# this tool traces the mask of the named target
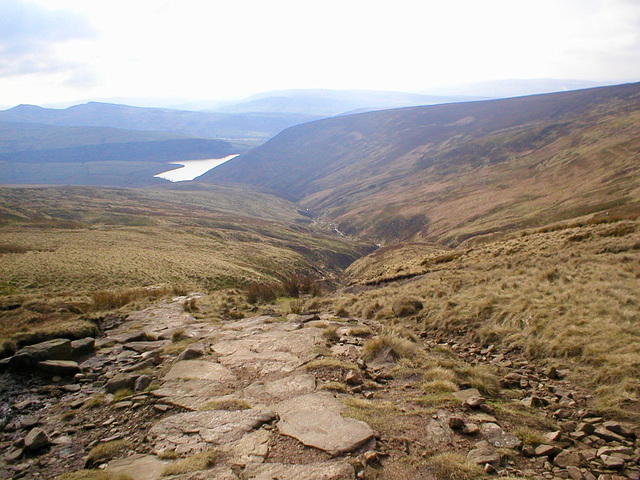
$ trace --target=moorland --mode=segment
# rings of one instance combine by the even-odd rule
[[[97,187],[13,187],[0,189],[0,332],[4,362],[2,399],[7,403],[1,442],[8,452],[0,471],[15,478],[104,479],[137,478],[148,465],[147,478],[201,479],[210,478],[454,479],[505,478],[640,479],[640,336],[639,112],[640,84],[519,98],[378,111],[319,120],[290,128],[193,182],[140,189]],[[91,353],[80,359],[75,377],[25,373],[13,369],[34,343],[55,339],[81,340],[95,337]],[[250,426],[238,436],[226,439],[207,422]],[[25,446],[28,434],[40,428],[49,442],[39,448]],[[134,374],[151,382],[141,389],[130,380]]]

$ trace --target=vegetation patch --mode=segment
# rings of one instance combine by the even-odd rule
[[[132,446],[127,440],[117,440],[99,444],[90,450],[85,460],[85,467],[94,467],[118,457],[127,451]]]
[[[221,461],[222,455],[219,451],[204,451],[177,461],[169,465],[163,470],[162,475],[163,477],[167,476],[184,474],[194,472],[202,471],[210,469],[217,465]]]
[[[444,452],[428,457],[425,461],[427,466],[433,469],[436,477],[441,478],[445,478],[453,480],[472,480],[486,478],[486,475],[481,467],[467,460],[466,456],[452,452]]]

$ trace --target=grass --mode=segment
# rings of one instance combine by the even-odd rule
[[[636,327],[640,318],[640,248],[640,221],[634,220],[606,221],[585,219],[572,224],[519,235],[466,248],[464,254],[444,263],[430,265],[409,281],[384,283],[357,293],[341,293],[321,300],[323,308],[329,309],[348,304],[349,313],[357,317],[371,316],[382,324],[430,338],[476,343],[481,346],[496,345],[499,351],[517,351],[530,361],[564,366],[571,369],[571,380],[591,389],[596,397],[595,407],[602,413],[638,420],[637,407],[640,402],[640,332]],[[351,281],[367,283],[384,268],[390,270],[403,265],[403,256],[382,254],[383,264],[378,265],[374,255],[356,263],[348,269]],[[455,382],[467,381],[487,395],[498,392],[495,373],[481,367],[454,368]],[[408,298],[419,299],[423,307],[417,314],[400,318],[392,310],[393,301]],[[406,261],[412,269],[420,249],[414,245]],[[374,351],[381,347],[381,339],[367,347]],[[430,255],[431,246],[424,246],[425,256]],[[572,240],[578,234],[582,241]]]
[[[94,467],[113,459],[121,455],[129,449],[131,445],[127,440],[117,440],[99,444],[90,450],[85,460],[85,467]]]
[[[250,403],[243,399],[233,398],[224,398],[218,399],[211,400],[198,407],[198,411],[224,410],[233,411],[250,409],[252,407]]]
[[[320,389],[334,392],[339,393],[348,393],[349,389],[347,385],[342,382],[334,381],[330,381],[324,383],[320,385]]]
[[[486,478],[486,475],[481,467],[467,460],[465,456],[452,452],[444,452],[428,457],[425,461],[427,466],[434,470],[436,477],[441,478],[446,478],[452,480],[472,480]]]
[[[204,451],[180,460],[176,461],[165,467],[162,473],[163,477],[168,476],[184,474],[206,470],[210,469],[220,462],[221,456],[220,452],[216,451]]]
[[[369,340],[363,345],[363,358],[370,360],[383,353],[390,352],[395,359],[406,358],[414,359],[419,357],[422,353],[419,346],[410,340],[393,335],[388,334],[376,337]]]

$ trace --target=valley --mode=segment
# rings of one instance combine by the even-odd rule
[[[145,184],[145,189],[116,186],[16,186],[0,188],[0,358],[0,478],[75,480],[274,480],[426,479],[639,480],[640,469],[640,84],[624,85],[508,99],[392,109],[321,119],[288,128],[191,182]],[[137,132],[159,141],[194,141],[164,133]],[[215,139],[225,156],[233,154],[234,141]],[[68,148],[91,146],[90,135],[83,142]]]

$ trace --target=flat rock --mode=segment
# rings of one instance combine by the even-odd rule
[[[298,374],[289,376],[269,382],[253,384],[243,390],[246,397],[257,400],[268,405],[269,404],[305,394],[312,393],[316,387],[316,379],[312,375],[306,374]]]
[[[47,341],[32,345],[27,346],[18,351],[16,355],[24,354],[30,357],[33,361],[46,360],[63,360],[71,358],[72,349],[70,340],[61,338]]]
[[[158,341],[141,341],[129,342],[124,345],[124,348],[130,350],[141,353],[159,350],[163,348],[171,342],[167,340],[160,340]]]
[[[523,443],[514,435],[503,431],[501,427],[495,423],[488,423],[484,423],[481,428],[483,434],[488,443],[493,446],[499,448],[512,448],[510,449],[519,448]]]
[[[583,462],[582,456],[576,451],[572,451],[564,450],[557,455],[554,459],[553,464],[558,467],[562,468],[566,468],[569,466],[580,467]]]
[[[212,361],[200,360],[183,360],[175,363],[163,379],[168,380],[176,379],[197,380],[203,380],[221,383],[230,383],[236,380],[236,376],[227,368],[223,365]]]
[[[272,433],[262,428],[246,435],[239,440],[222,448],[233,456],[233,461],[234,465],[246,466],[251,463],[260,463],[264,462],[269,452],[269,443]]]
[[[243,474],[247,480],[271,480],[275,479],[282,480],[353,480],[356,478],[354,469],[349,463],[342,461],[326,462],[302,465],[298,465],[271,463],[257,464],[248,465]]]
[[[472,389],[466,389],[457,391],[452,394],[459,399],[463,402],[464,402],[470,398],[475,397],[482,397],[481,393],[476,389],[474,388],[470,388]]]
[[[80,367],[77,362],[70,360],[45,360],[43,361],[39,361],[37,365],[38,370],[47,374],[57,376],[72,376],[81,372]]]
[[[279,414],[280,420],[277,425],[281,434],[295,438],[305,445],[317,448],[334,455],[354,450],[372,438],[375,434],[371,427],[365,423],[351,418],[341,416],[340,412],[344,410],[344,405],[330,394],[320,393],[314,393],[296,397],[273,406],[274,410]]]
[[[471,462],[475,463],[479,465],[485,465],[487,464],[495,466],[499,465],[501,458],[498,452],[486,441],[482,441],[477,444],[475,448],[468,452],[467,458]]]
[[[249,409],[240,411],[224,411],[220,410],[182,413],[162,419],[151,428],[148,435],[157,450],[175,449],[178,454],[196,451],[200,451],[215,445],[222,445],[237,441],[246,434],[273,420],[275,416],[274,412],[257,409]]]
[[[299,357],[289,352],[277,351],[272,351],[256,352],[250,349],[243,348],[228,356],[224,356],[219,359],[220,363],[231,369],[237,369],[257,375],[264,376],[279,373],[290,373],[303,364]]]
[[[165,402],[191,410],[197,410],[200,406],[216,397],[218,397],[229,393],[229,389],[225,384],[201,380],[189,380],[175,379],[166,382],[159,388],[151,392],[153,396],[160,398]]]
[[[160,460],[156,456],[148,455],[136,454],[126,458],[112,461],[106,467],[105,471],[118,475],[125,475],[138,480],[156,480],[160,478],[164,469],[170,462]]]

